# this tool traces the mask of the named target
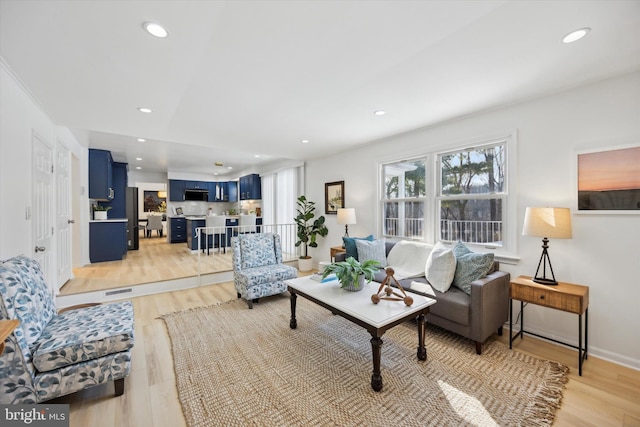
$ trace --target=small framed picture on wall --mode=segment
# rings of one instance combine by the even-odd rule
[[[338,182],[325,183],[325,214],[337,214],[337,210],[340,208],[344,208],[344,181],[336,181]]]

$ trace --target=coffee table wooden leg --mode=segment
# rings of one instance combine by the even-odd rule
[[[373,371],[371,381],[371,386],[373,390],[377,392],[382,390],[383,385],[380,367],[381,357],[381,347],[383,342],[380,337],[373,336],[370,341],[372,346],[373,366]]]
[[[296,314],[296,306],[297,296],[290,288],[290,299],[291,311],[290,328],[292,329],[296,329],[297,327],[297,322],[295,312]]]
[[[427,353],[425,345],[425,339],[426,317],[424,314],[420,314],[417,319],[418,333],[418,340],[419,344],[417,350],[417,358],[420,360],[427,360]]]

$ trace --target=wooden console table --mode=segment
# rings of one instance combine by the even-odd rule
[[[589,288],[586,286],[562,282],[555,286],[544,285],[533,282],[529,276],[520,276],[510,282],[509,319],[510,333],[509,345],[511,350],[514,339],[519,336],[522,340],[525,333],[570,347],[578,349],[579,369],[579,374],[581,377],[583,361],[587,359],[588,339],[588,318]],[[578,318],[578,346],[576,346],[524,330],[524,312],[523,308],[525,302],[577,314]],[[513,312],[512,307],[514,299],[520,301],[520,331],[513,335]],[[584,335],[582,318],[584,314]]]
[[[19,320],[10,319],[8,320],[0,320],[0,356],[3,352],[5,347],[4,343],[7,338],[19,324]]]
[[[346,250],[344,247],[340,246],[335,246],[330,248],[330,261],[334,263],[336,254],[344,252],[346,252]]]

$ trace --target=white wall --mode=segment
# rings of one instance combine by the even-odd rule
[[[598,83],[501,109],[477,114],[382,140],[345,153],[340,153],[325,159],[309,161],[307,165],[306,196],[317,203],[319,213],[324,213],[324,183],[345,180],[345,206],[356,208],[358,224],[349,227],[350,236],[380,235],[376,222],[377,167],[379,160],[398,159],[404,155],[430,151],[431,147],[476,140],[482,136],[504,134],[514,129],[518,131],[517,174],[517,230],[520,235],[526,206],[565,206],[573,209],[573,240],[551,240],[550,253],[556,278],[562,281],[588,285],[590,289],[589,322],[589,353],[640,369],[640,342],[638,335],[640,324],[640,215],[595,215],[575,214],[576,199],[575,160],[577,151],[631,144],[640,144],[640,73],[634,73]],[[577,315],[530,305],[526,309],[526,329],[577,344]],[[534,274],[541,251],[541,239],[518,236],[518,253],[520,260],[512,265],[502,264],[501,268],[513,276]],[[341,244],[344,227],[337,224],[335,215],[326,215],[330,234],[319,242],[319,247],[311,250],[316,262],[329,260],[329,247]]]
[[[0,59],[0,114],[1,120],[0,132],[0,259],[6,259],[20,254],[33,255],[32,225],[31,220],[27,218],[26,211],[32,208],[32,136],[35,131],[55,151],[56,139],[67,147],[73,155],[80,159],[80,175],[78,185],[87,189],[87,157],[86,150],[67,129],[56,125],[53,121],[23,86],[7,65]],[[88,260],[88,212],[81,212],[82,217],[77,219],[76,225],[83,257]],[[51,250],[55,251],[57,245],[53,242]],[[56,254],[51,258],[55,265]],[[86,199],[86,191],[80,197]]]
[[[31,169],[32,155],[32,137],[34,130],[51,148],[55,147],[55,127],[52,121],[27,94],[4,63],[0,61],[0,116],[2,120],[0,128],[0,259],[6,259],[19,254],[33,255],[32,225],[25,212],[32,207]]]

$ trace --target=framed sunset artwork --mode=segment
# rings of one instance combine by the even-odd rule
[[[579,153],[577,157],[578,212],[585,213],[640,213],[640,145],[634,146]]]

